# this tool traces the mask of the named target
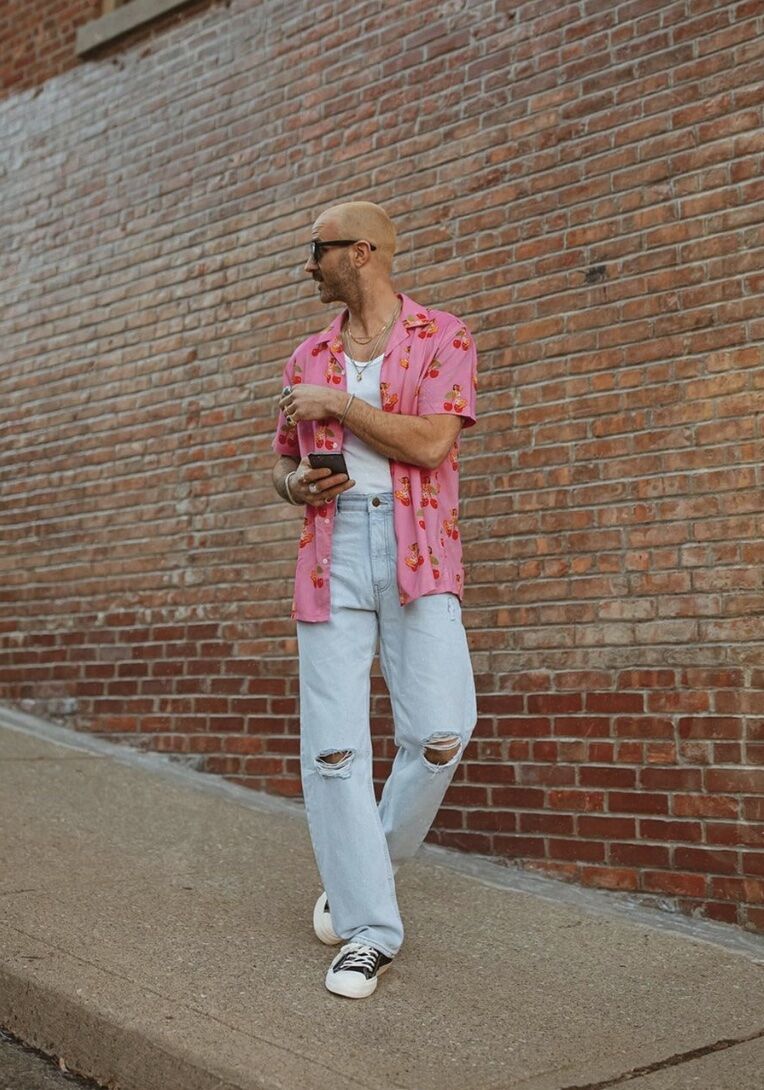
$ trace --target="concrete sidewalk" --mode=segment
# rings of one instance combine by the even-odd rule
[[[164,761],[44,724],[0,705],[0,1025],[109,1087],[144,1090],[586,1090],[627,1084],[635,1090],[760,1090],[764,1084],[764,940],[724,927],[676,919],[616,897],[591,893],[431,848],[397,876],[408,941],[371,999],[352,1002],[328,994],[322,981],[332,953],[312,936],[311,910],[320,889],[301,806],[269,799]]]

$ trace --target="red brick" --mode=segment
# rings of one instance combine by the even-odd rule
[[[626,868],[604,867],[583,867],[581,871],[581,880],[584,885],[602,889],[634,891],[638,888],[638,879],[636,874],[633,870]]]
[[[764,904],[764,879],[753,878],[711,877],[711,892],[713,896],[723,899],[747,902],[758,905]]]
[[[673,725],[671,719],[647,716],[633,717],[627,717],[619,716],[615,721],[615,732],[618,737],[627,738],[660,738],[673,737]]]
[[[643,888],[648,891],[662,892],[673,895],[683,895],[691,897],[703,897],[707,891],[707,879],[704,875],[661,871],[653,872],[647,871],[643,877]]]
[[[644,698],[643,694],[619,692],[620,693],[588,693],[586,697],[586,710],[597,712],[623,712],[638,713],[644,711]]]
[[[517,821],[515,814],[506,811],[496,810],[468,810],[464,815],[467,829],[474,830],[505,832],[515,832]]]
[[[743,720],[732,717],[684,717],[679,719],[679,735],[683,738],[703,739],[726,738],[740,738],[743,734]]]
[[[598,792],[567,790],[549,790],[547,800],[548,805],[556,809],[579,811],[599,811],[603,809],[605,796],[603,792]]]
[[[543,857],[545,853],[544,841],[538,838],[498,835],[494,839],[494,847],[497,854],[510,858],[534,858]]]
[[[677,867],[693,871],[700,871],[706,874],[736,874],[739,868],[738,854],[733,851],[724,851],[715,849],[676,847],[674,854],[674,862]]]
[[[547,765],[523,764],[518,767],[518,780],[523,784],[556,785],[571,785],[575,783],[575,770],[572,766],[559,765]]]
[[[493,804],[497,806],[515,807],[521,809],[541,809],[544,805],[544,790],[525,787],[492,787],[491,792],[491,799]]]
[[[543,737],[549,734],[551,730],[550,720],[529,716],[520,718],[500,718],[496,720],[496,735],[501,736],[530,737]]]
[[[749,821],[760,821],[764,822],[764,797],[751,797],[743,799],[743,803],[742,816]]]
[[[700,790],[702,786],[702,773],[701,769],[683,768],[659,768],[651,767],[642,769],[639,774],[639,785],[647,790],[687,791]]]
[[[640,819],[639,828],[640,835],[650,840],[655,840],[700,842],[703,835],[703,827],[700,822],[662,820],[658,819]]]
[[[519,831],[523,833],[537,833],[547,835],[574,835],[574,817],[570,815],[554,813],[525,813],[519,815]]]
[[[669,849],[663,846],[641,843],[636,844],[622,843],[610,843],[608,849],[608,860],[619,866],[627,866],[639,868],[646,867],[667,867],[670,863],[670,856]]]
[[[577,831],[579,836],[607,839],[630,838],[635,838],[637,834],[637,824],[634,818],[621,818],[581,814],[577,820]]]
[[[764,795],[764,769],[719,769],[709,768],[704,770],[706,789],[712,792],[734,792]]]
[[[527,699],[528,703],[528,711],[534,714],[556,714],[560,712],[572,712],[582,710],[583,702],[581,694],[577,693],[545,693],[536,695],[529,695]]]
[[[580,769],[579,776],[579,782],[582,787],[612,787],[631,788],[635,787],[637,774],[635,769],[620,767],[612,765],[608,766],[585,766]]]
[[[549,838],[548,851],[551,859],[572,860],[578,860],[588,862],[605,862],[605,845],[595,841],[586,841],[557,839]]]
[[[615,813],[621,812],[628,813],[644,813],[657,814],[668,813],[668,796],[656,793],[640,792],[629,792],[609,791],[608,796],[608,811]]]
[[[722,817],[737,818],[739,809],[738,799],[726,796],[675,795],[672,800],[672,813],[679,817]]]

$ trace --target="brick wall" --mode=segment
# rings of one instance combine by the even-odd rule
[[[247,3],[194,7],[159,31],[79,63],[36,59],[0,107],[5,164],[0,375],[1,511],[0,696],[78,727],[173,754],[261,790],[299,792],[295,644],[288,608],[299,515],[274,498],[270,485],[272,412],[282,364],[294,344],[326,319],[301,271],[311,219],[324,205],[353,196],[384,203],[401,227],[398,286],[425,302],[457,310],[475,330],[481,361],[480,426],[464,439],[463,535],[470,576],[465,612],[480,692],[479,726],[430,839],[603,888],[628,890],[691,913],[764,930],[764,645],[762,414],[764,403],[762,80],[764,16],[758,2],[563,2]],[[374,705],[379,777],[391,758],[389,707],[377,679]],[[72,26],[94,5],[65,4]]]

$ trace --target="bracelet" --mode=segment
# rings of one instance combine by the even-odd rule
[[[355,393],[351,393],[349,397],[344,410],[338,422],[342,426],[346,418],[351,405],[356,396]]]
[[[296,500],[292,496],[289,483],[291,477],[298,471],[295,469],[290,472],[284,479],[284,483],[286,495],[286,498],[290,504],[297,506],[301,504]]]

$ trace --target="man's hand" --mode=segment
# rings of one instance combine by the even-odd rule
[[[354,486],[356,482],[343,473],[333,474],[327,467],[316,469],[312,468],[307,457],[302,460],[289,478],[289,489],[295,501],[314,507],[320,507]]]
[[[339,418],[344,410],[348,397],[347,393],[324,386],[301,383],[291,387],[285,387],[278,402],[279,409],[285,413],[288,422],[313,421],[322,422],[332,418]]]

